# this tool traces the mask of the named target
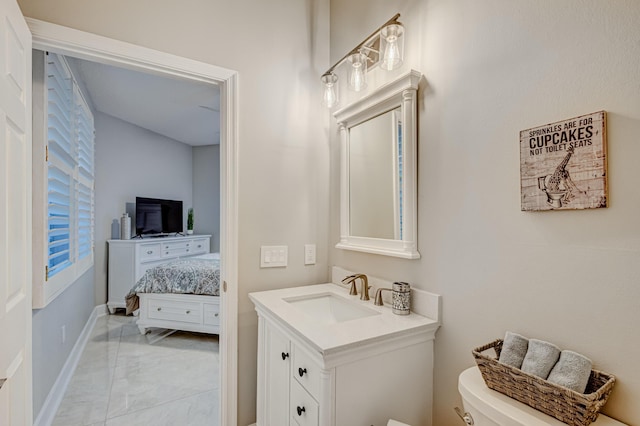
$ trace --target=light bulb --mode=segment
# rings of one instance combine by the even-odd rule
[[[349,70],[349,85],[355,92],[360,91],[367,87],[367,82],[366,76],[367,68],[367,62],[368,58],[365,54],[361,53],[357,53],[350,56],[348,60],[351,64],[351,68]]]
[[[322,76],[321,80],[323,85],[323,93],[322,104],[327,107],[331,108],[338,104],[339,100],[338,91],[338,76],[332,73],[330,73]]]
[[[403,26],[396,24],[391,24],[381,30],[381,43],[383,46],[383,53],[382,68],[386,70],[392,70],[397,68],[402,64],[403,58]]]

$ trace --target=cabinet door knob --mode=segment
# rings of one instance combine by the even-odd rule
[[[300,377],[303,377],[304,374],[307,373],[307,369],[306,368],[302,369],[304,368],[299,368],[298,371]]]
[[[158,306],[157,311],[161,311],[161,307],[159,307]]]
[[[284,361],[285,359],[289,357],[289,353],[282,352],[281,357],[282,355],[282,360]]]
[[[202,248],[202,245],[198,245],[197,248]]]
[[[190,314],[190,310],[188,310],[187,309],[186,314]]]
[[[186,252],[189,252],[189,249],[187,247]]]
[[[297,412],[299,416],[302,416],[302,412],[303,413],[306,411],[304,405],[303,407],[297,406]]]
[[[147,254],[151,254],[154,252],[152,250],[148,250],[147,253]]]
[[[219,313],[215,313],[214,316],[217,317],[219,316]]]

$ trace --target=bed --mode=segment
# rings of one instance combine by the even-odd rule
[[[151,327],[219,334],[220,313],[220,258],[217,252],[203,255],[180,259],[162,264],[148,270],[125,297],[127,314],[138,312],[137,326],[142,334],[146,334]]]

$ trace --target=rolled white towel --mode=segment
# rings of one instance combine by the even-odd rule
[[[550,372],[558,360],[560,355],[560,349],[555,345],[551,343],[535,339],[530,339],[527,352],[523,361],[521,368],[522,371],[542,378],[546,380]]]
[[[528,349],[529,341],[527,338],[519,334],[508,331],[507,330],[503,343],[501,352],[498,361],[504,364],[512,366],[516,368],[521,368],[524,359]]]
[[[580,393],[584,393],[589,380],[592,367],[592,363],[590,359],[578,353],[568,350],[563,350],[560,355],[559,359],[551,371],[547,379],[550,382],[570,389]]]

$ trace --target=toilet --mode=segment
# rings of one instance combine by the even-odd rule
[[[462,398],[464,409],[459,414],[461,418],[466,417],[466,421],[461,419],[460,424],[480,426],[566,426],[566,424],[535,409],[487,387],[482,377],[478,367],[472,367],[459,374],[458,390]],[[624,424],[608,417],[600,414],[595,422],[590,424],[594,426],[623,426]]]

